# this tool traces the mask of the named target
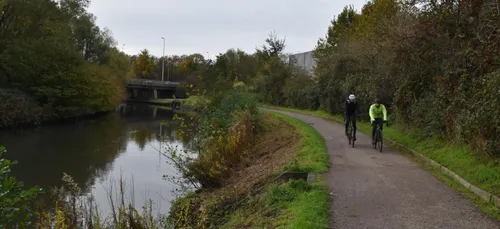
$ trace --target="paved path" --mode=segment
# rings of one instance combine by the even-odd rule
[[[326,120],[309,116],[279,111],[311,124],[325,139],[330,155],[331,167],[327,176],[327,183],[332,191],[332,201],[330,206],[331,228],[340,229],[466,229],[500,229],[500,223],[487,217],[476,208],[473,202],[458,193],[440,181],[414,161],[391,149],[385,148],[382,154],[372,149],[370,137],[358,132],[358,139],[356,149],[350,147],[344,134],[344,127]]]

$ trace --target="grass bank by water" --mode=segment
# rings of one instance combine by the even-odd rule
[[[292,181],[280,186],[274,185],[270,185],[263,194],[251,198],[242,205],[237,211],[230,215],[228,223],[222,228],[240,228],[249,226],[252,228],[319,228],[329,228],[328,211],[329,206],[328,201],[328,190],[319,178],[317,183],[311,184],[301,180]],[[289,166],[285,167],[287,171],[295,171],[317,173],[319,174],[327,171],[329,166],[329,155],[323,138],[316,130],[306,123],[292,117],[273,112],[265,112],[288,122],[292,125],[301,136],[297,153],[293,158]]]
[[[309,184],[301,180],[295,180],[279,186],[273,185],[269,186],[263,194],[255,196],[246,201],[242,206],[229,216],[229,221],[220,228],[293,228],[299,229],[312,228],[317,229],[328,228],[328,193],[323,185],[319,184]]]
[[[384,136],[408,147],[420,153],[453,171],[472,184],[486,191],[495,195],[500,196],[500,159],[484,159],[478,158],[466,145],[455,145],[447,143],[444,140],[436,138],[427,138],[419,136],[416,131],[396,125],[388,127],[384,127]],[[343,122],[343,116],[339,115],[332,115],[324,111],[319,111],[303,110],[265,105],[260,105],[264,107],[287,111],[325,118],[338,122]],[[495,218],[500,219],[500,210],[490,204],[486,205],[476,198],[472,198],[481,208],[484,211]],[[361,132],[370,134],[371,130],[370,123],[361,121],[363,122],[358,122],[358,127]],[[452,185],[449,179],[445,180],[444,175],[440,174],[439,177],[449,185],[464,193],[464,188],[459,189],[457,184]],[[439,172],[433,171],[435,175]],[[470,193],[465,194],[471,197]]]
[[[262,116],[262,126],[258,132],[250,158],[241,164],[236,166],[230,177],[226,180],[221,188],[198,191],[178,200],[174,207],[172,219],[187,221],[184,225],[189,225],[193,228],[202,228],[206,226],[218,228],[328,228],[328,191],[321,181],[310,183],[300,180],[291,181],[277,186],[271,181],[284,171],[302,171],[320,173],[327,171],[329,159],[324,140],[312,127],[296,119],[279,114],[265,112]],[[189,208],[183,207],[189,205]]]
[[[172,103],[175,99],[151,99],[153,100],[149,100],[149,102],[157,104],[163,104],[168,105]]]

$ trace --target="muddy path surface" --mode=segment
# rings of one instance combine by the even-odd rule
[[[343,126],[323,119],[300,114],[274,110],[281,113],[292,116],[312,125],[325,139],[330,155],[331,166],[326,178],[327,184],[331,190],[330,217],[331,228],[340,229],[426,229],[434,228],[448,229],[500,229],[500,223],[488,217],[475,207],[474,203],[443,183],[418,164],[409,158],[392,149],[385,147],[384,152],[380,153],[372,148],[370,137],[361,133],[357,133],[357,145],[355,149],[350,147],[345,136]]]

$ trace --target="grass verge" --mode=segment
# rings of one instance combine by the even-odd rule
[[[328,228],[328,194],[325,187],[320,184],[309,184],[302,180],[295,180],[279,186],[271,185],[263,194],[255,196],[246,201],[242,206],[229,216],[229,221],[220,228],[295,228],[299,229],[310,228]]]
[[[295,180],[279,186],[273,184],[266,188],[262,194],[249,198],[244,204],[228,217],[228,222],[220,228],[318,228],[329,228],[328,211],[328,192],[326,187],[321,181],[311,184],[301,180]],[[299,142],[300,148],[290,164],[283,169],[289,171],[294,171],[318,173],[322,173],[328,171],[329,159],[327,148],[324,140],[318,132],[309,125],[295,118],[275,112],[265,111],[267,113],[286,121],[294,127],[301,137]]]
[[[436,138],[424,138],[419,136],[415,130],[404,128],[397,125],[393,125],[388,128],[384,126],[384,136],[408,147],[420,153],[453,171],[472,184],[486,191],[495,195],[500,196],[500,159],[490,159],[484,160],[477,157],[469,147],[462,145],[455,145],[447,143],[444,140]],[[439,178],[445,183],[472,199],[481,210],[487,214],[499,220],[500,220],[500,212],[499,208],[487,203],[478,197],[442,172],[435,169],[430,169],[433,174]],[[261,107],[269,108],[298,113],[329,119],[338,122],[343,121],[343,116],[339,115],[332,115],[324,111],[314,111],[280,107],[260,104]],[[371,130],[369,122],[358,122],[358,129],[362,132],[369,134]]]
[[[327,149],[324,138],[312,127],[308,124],[298,119],[289,116],[274,112],[266,111],[264,112],[271,114],[284,120],[294,126],[301,136],[301,140],[300,143],[301,147],[297,155],[293,160],[291,164],[288,169],[294,171],[300,172],[304,172],[323,173],[328,171],[329,163],[329,157]]]

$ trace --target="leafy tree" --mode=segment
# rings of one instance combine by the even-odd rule
[[[199,73],[203,68],[205,64],[205,60],[203,56],[203,55],[196,53],[197,54],[193,54],[186,57],[179,63],[178,68],[180,73],[184,75],[190,75],[194,73],[195,74]]]
[[[272,57],[276,57],[280,56],[283,52],[286,46],[285,43],[285,39],[281,39],[277,37],[279,36],[274,32],[269,33],[269,37],[265,40],[266,44],[262,45],[261,49],[257,49],[256,51],[256,55],[260,58],[265,61],[269,60]]]
[[[121,78],[126,79],[126,76],[128,72],[130,72],[131,68],[131,64],[130,57],[124,53],[119,51],[115,48],[111,48],[110,50],[109,48],[109,58],[106,64],[107,65],[112,69],[117,72]]]
[[[135,77],[140,77],[144,78],[149,76],[151,73],[153,69],[154,65],[154,61],[152,56],[150,55],[148,50],[143,50],[134,62],[133,65],[133,70],[135,74]]]
[[[109,30],[101,30],[95,23],[95,18],[85,10],[90,2],[86,0],[63,0],[56,2],[49,0],[2,0],[0,4],[0,57],[0,86],[19,90],[31,97],[43,108],[43,119],[64,118],[111,110],[112,104],[117,104],[122,93],[124,75],[128,68],[125,62],[126,57],[118,53],[114,47],[115,43]],[[96,89],[102,90],[96,93]]]
[[[339,112],[342,108],[343,94],[345,93],[337,86],[342,84],[348,74],[347,65],[352,65],[353,61],[349,58],[341,54],[346,50],[341,47],[342,43],[346,38],[350,28],[354,26],[355,21],[358,15],[354,10],[352,6],[348,6],[338,15],[336,19],[332,21],[325,38],[320,38],[313,54],[316,61],[316,67],[314,70],[319,82],[321,106],[330,112]]]
[[[259,66],[258,61],[255,55],[251,55],[239,50],[230,49],[226,53],[218,55],[214,63],[207,63],[205,70],[201,75],[201,87],[211,94],[219,94],[232,89],[235,82],[242,82],[247,85],[252,84],[259,70]]]

